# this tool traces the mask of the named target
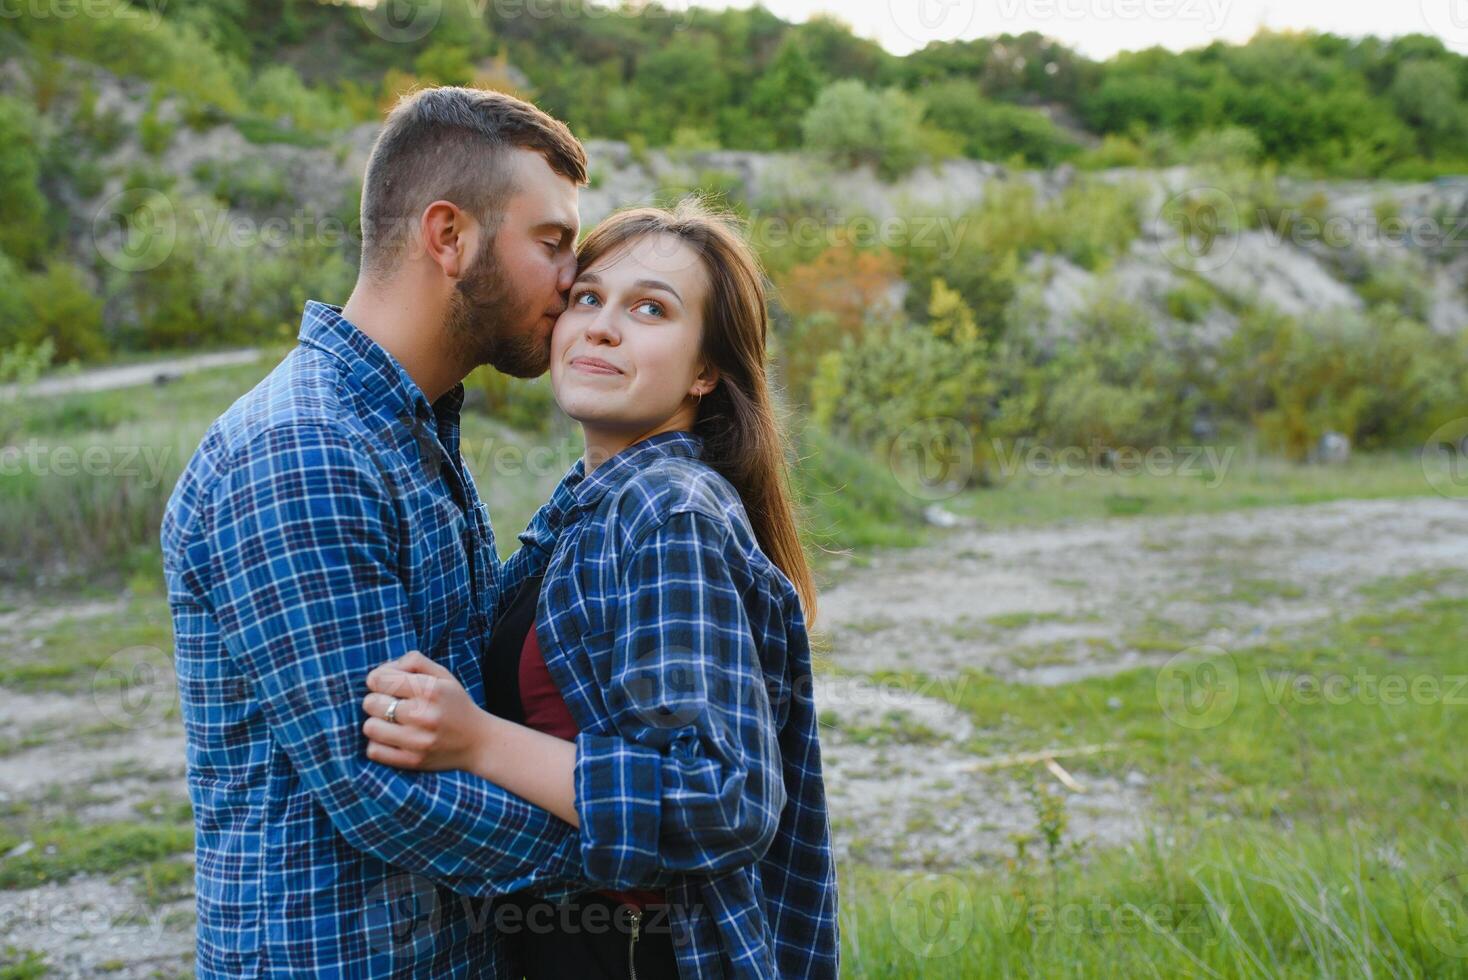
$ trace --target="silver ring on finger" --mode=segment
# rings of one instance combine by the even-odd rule
[[[401,700],[394,697],[385,712],[385,717],[388,722],[394,724],[399,724],[395,716]]]

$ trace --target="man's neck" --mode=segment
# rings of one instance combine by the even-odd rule
[[[469,371],[442,351],[442,322],[429,308],[430,304],[412,301],[412,290],[376,286],[360,280],[342,311],[342,316],[394,358],[424,394],[431,405],[463,379]]]

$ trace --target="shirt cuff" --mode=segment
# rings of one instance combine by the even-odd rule
[[[658,869],[663,757],[657,750],[632,743],[618,736],[598,736],[583,732],[576,737],[577,755],[575,770],[576,806],[580,824],[579,842],[581,860],[589,880],[615,888],[637,888],[654,881]]]

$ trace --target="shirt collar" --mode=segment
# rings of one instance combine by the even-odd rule
[[[679,457],[696,459],[701,458],[704,443],[701,437],[689,431],[672,431],[655,435],[632,445],[596,467],[589,476],[584,474],[584,460],[577,460],[568,476],[567,483],[574,498],[573,511],[594,509],[608,492],[622,486],[636,473],[660,458]]]
[[[342,308],[310,300],[305,306],[298,338],[300,342],[320,349],[342,361],[352,376],[374,402],[393,415],[456,424],[464,399],[463,383],[457,384],[432,404],[395,358],[340,314]]]

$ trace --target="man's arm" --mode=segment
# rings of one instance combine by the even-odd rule
[[[249,447],[216,487],[200,544],[209,550],[210,584],[208,599],[229,653],[252,682],[270,728],[307,787],[349,844],[402,867],[436,878],[460,891],[477,894],[504,893],[531,886],[544,890],[581,876],[576,832],[544,810],[480,778],[463,772],[407,773],[365,759],[358,712],[369,670],[418,646],[405,592],[391,555],[400,529],[386,482],[363,451],[325,424],[299,424],[270,429]]]

